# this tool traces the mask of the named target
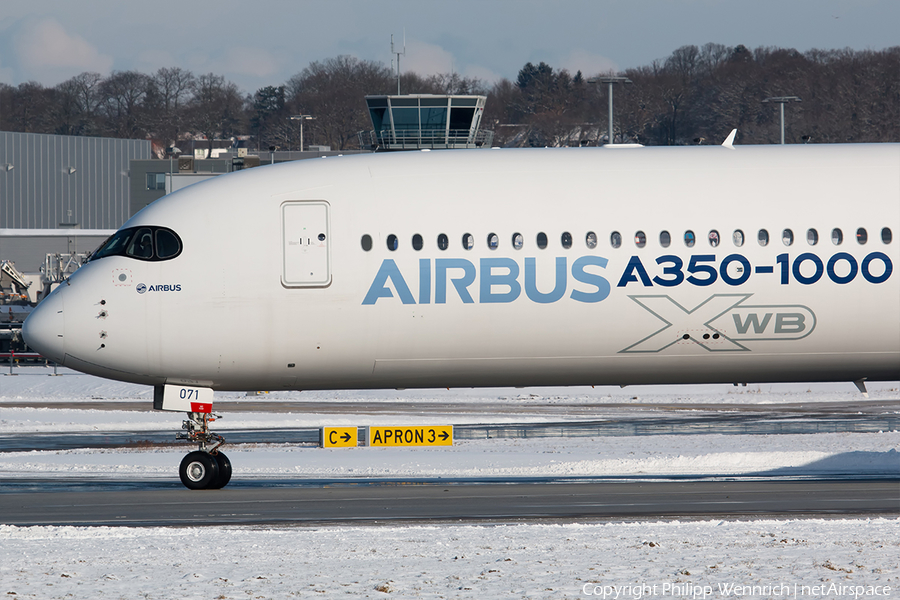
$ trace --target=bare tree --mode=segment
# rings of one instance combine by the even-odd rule
[[[136,139],[144,138],[147,130],[143,103],[150,89],[150,77],[137,71],[115,71],[100,85],[100,92],[103,98],[100,109],[104,119],[106,134],[114,137]]]
[[[246,126],[244,115],[244,99],[235,83],[226,81],[223,77],[211,73],[197,77],[194,96],[190,102],[190,125],[206,137],[208,142],[207,158],[211,157],[214,140],[227,138],[239,134],[242,128]]]
[[[300,73],[291,78],[286,85],[288,106],[292,114],[310,114],[317,118],[307,129],[310,138],[337,149],[355,148],[358,143],[357,133],[371,128],[364,99],[367,94],[388,94],[392,92],[392,71],[379,62],[360,60],[350,56],[339,56],[320,62],[313,62]]]
[[[188,120],[187,108],[196,84],[196,77],[189,71],[176,66],[169,68],[161,68],[153,75],[152,80],[156,104],[151,120],[155,134],[168,143],[174,144],[187,126]]]

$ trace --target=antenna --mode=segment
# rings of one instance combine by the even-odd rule
[[[400,57],[401,55],[405,56],[406,49],[405,40],[405,27],[403,33],[403,50],[402,52],[395,50],[394,39],[393,34],[391,34],[391,53],[397,56],[396,62],[397,68],[397,94],[400,95],[401,94],[400,85]]]

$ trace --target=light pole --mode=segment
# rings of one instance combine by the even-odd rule
[[[303,152],[303,127],[304,121],[311,120],[315,120],[316,117],[309,115],[292,115],[289,120],[296,120],[300,121],[300,151]]]
[[[173,158],[181,154],[181,149],[173,145],[165,149],[165,153],[169,159],[169,173],[166,184],[166,194],[170,194],[174,187],[174,182],[173,178],[174,174]]]
[[[794,96],[783,96],[781,97],[770,97],[763,100],[762,103],[778,103],[780,106],[780,119],[781,123],[780,130],[780,140],[781,146],[785,144],[784,104],[791,102],[802,102],[801,98]]]
[[[590,83],[604,83],[608,84],[608,142],[612,145],[614,142],[613,119],[613,86],[615,83],[630,84],[634,83],[626,77],[622,76],[602,76],[600,77],[587,80]]]

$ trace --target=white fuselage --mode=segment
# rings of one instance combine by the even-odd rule
[[[720,382],[880,380],[900,378],[900,251],[900,144],[873,145],[444,151],[337,157],[256,168],[204,182],[159,199],[122,227],[159,226],[175,232],[184,247],[176,257],[152,262],[116,254],[90,261],[40,305],[25,325],[26,341],[44,355],[90,374],[148,384],[189,384],[222,390],[375,388]],[[768,245],[758,243],[760,229],[768,232]],[[843,235],[840,245],[831,240],[835,228]],[[616,231],[622,237],[619,248],[610,243]],[[472,249],[463,248],[466,234],[472,235]]]

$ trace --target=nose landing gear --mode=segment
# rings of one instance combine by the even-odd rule
[[[176,439],[183,439],[198,444],[199,449],[186,455],[182,461],[179,470],[180,479],[186,487],[193,490],[204,489],[219,489],[225,486],[231,480],[232,468],[230,461],[219,449],[224,443],[224,438],[220,435],[210,432],[209,423],[219,417],[210,413],[188,412],[188,420],[184,421],[182,427],[185,431],[176,434]]]

